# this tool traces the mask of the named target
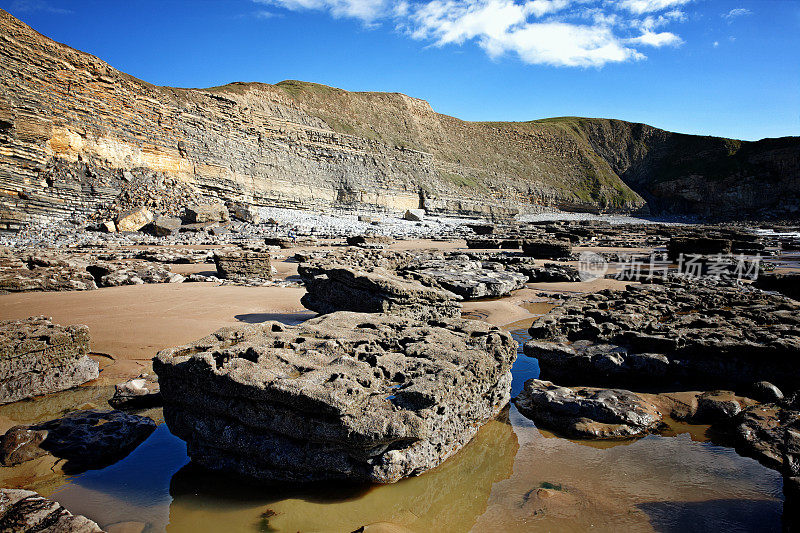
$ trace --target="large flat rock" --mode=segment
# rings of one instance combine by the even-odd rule
[[[424,285],[418,281],[402,278],[392,271],[377,267],[353,267],[334,264],[304,263],[299,266],[298,271],[308,291],[301,301],[304,306],[319,313],[331,313],[337,311],[348,311],[374,313],[404,314],[422,319],[456,317],[460,316],[461,308],[459,301],[461,297],[443,289]]]
[[[389,484],[437,466],[467,443],[484,423],[494,417],[509,400],[512,363],[516,356],[516,343],[508,333],[483,322],[455,319],[426,322],[403,316],[338,312],[291,327],[277,322],[223,329],[194,343],[160,352],[154,360],[163,398],[165,419],[171,431],[187,442],[188,453],[195,463],[213,470],[232,472],[260,480],[310,481],[336,478]]]
[[[0,404],[8,403],[35,396],[67,389],[97,378],[99,374],[99,364],[88,357],[89,347],[89,328],[84,325],[61,326],[53,323],[45,317],[40,316],[18,321],[0,321]]]

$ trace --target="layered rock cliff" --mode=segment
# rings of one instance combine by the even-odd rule
[[[522,123],[474,123],[435,113],[427,102],[395,93],[354,93],[315,84],[291,81],[276,84],[238,83],[207,89],[181,89],[155,86],[122,73],[97,58],[50,40],[0,9],[0,230],[76,215],[90,216],[130,196],[130,183],[144,178],[159,185],[177,179],[200,194],[261,205],[322,209],[335,208],[400,211],[421,206],[434,213],[497,217],[543,206],[577,209],[636,210],[649,201],[653,208],[719,214],[728,210],[720,196],[704,194],[735,182],[738,202],[755,212],[798,196],[798,139],[753,143],[678,135],[641,125],[590,119],[563,119]],[[760,184],[767,177],[773,186],[769,195]],[[159,189],[145,201],[158,205]],[[729,164],[730,160],[743,161],[743,167]]]

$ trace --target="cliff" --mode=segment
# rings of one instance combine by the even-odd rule
[[[474,123],[435,113],[427,102],[396,93],[351,92],[293,80],[276,84],[238,83],[207,89],[183,89],[154,86],[117,70],[97,58],[48,39],[0,9],[0,228],[15,229],[23,225],[109,209],[128,193],[129,183],[143,177],[160,184],[176,178],[202,195],[262,205],[322,209],[366,209],[394,212],[421,206],[434,213],[501,217],[543,206],[583,210],[636,210],[649,202],[654,209],[722,214],[728,209],[721,197],[704,194],[705,189],[722,190],[731,183],[739,188],[737,199],[751,211],[779,208],[789,193],[798,197],[798,140],[794,138],[754,143],[678,135],[642,125],[591,119],[555,119],[522,123]],[[761,183],[767,178],[775,194],[766,194]]]

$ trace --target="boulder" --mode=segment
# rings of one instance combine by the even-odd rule
[[[258,207],[249,204],[239,203],[233,203],[228,205],[229,212],[232,217],[241,221],[253,224],[260,224],[262,220]]]
[[[155,422],[150,418],[124,413],[120,411],[104,411],[89,410],[73,412],[61,418],[29,426],[15,426],[7,431],[0,442],[0,463],[7,466],[18,464],[36,457],[49,454],[66,461],[63,468],[66,473],[74,473],[107,467],[125,457],[147,438],[156,428]]]
[[[155,219],[153,215],[146,207],[140,207],[132,210],[125,211],[119,214],[116,219],[116,227],[119,232],[133,232],[138,231],[150,223]]]
[[[191,205],[186,207],[184,218],[187,223],[192,224],[196,224],[214,222],[218,223],[229,221],[229,215],[227,207],[223,204],[217,203],[213,204]]]
[[[214,253],[214,261],[216,265],[218,277],[224,279],[233,279],[231,280],[252,278],[263,279],[272,279],[271,262],[271,254],[267,252],[251,250],[236,250],[234,251],[222,251]]]
[[[800,301],[800,273],[794,272],[792,273],[761,273],[754,282],[755,286],[763,290],[779,292],[795,300]]]
[[[113,220],[108,220],[100,223],[99,226],[100,230],[109,233],[115,233],[117,230],[117,226]]]
[[[525,274],[510,272],[501,269],[485,268],[480,261],[448,260],[450,261],[428,261],[416,266],[413,270],[406,270],[416,278],[429,285],[437,285],[467,300],[490,297],[502,297],[513,291],[524,287],[528,279]]]
[[[476,235],[488,235],[494,233],[496,227],[492,224],[474,223],[466,224],[466,226],[473,230]]]
[[[292,326],[273,322],[222,329],[192,344],[161,351],[152,363],[161,385],[165,419],[171,432],[186,442],[191,461],[208,469],[230,472],[259,480],[303,482],[330,479],[382,483],[392,483],[435,467],[464,446],[484,423],[496,416],[509,399],[511,377],[510,370],[516,355],[516,343],[510,334],[480,321],[445,319],[429,323],[404,316],[339,312]]]
[[[613,439],[637,437],[657,431],[662,426],[662,414],[657,407],[640,396],[630,391],[617,389],[600,389],[585,387],[570,388],[557,386],[550,382],[536,379],[526,381],[523,391],[514,399],[514,403],[521,413],[543,427],[549,428],[569,438]]]
[[[784,399],[784,395],[780,389],[771,383],[764,381],[760,381],[753,384],[751,388],[749,396],[763,403],[771,403],[778,402]]]
[[[389,236],[369,234],[371,235],[360,235],[347,237],[347,244],[350,246],[365,246],[363,247],[375,246],[391,244],[394,240]]]
[[[382,268],[356,268],[333,264],[303,263],[297,268],[307,291],[300,301],[306,308],[319,313],[331,313],[337,311],[349,311],[373,313],[405,314],[423,319],[450,317],[459,317],[461,312],[460,297],[449,291],[424,285],[418,281],[401,278],[393,272]]]
[[[89,347],[89,328],[84,325],[61,326],[53,323],[45,317],[40,316],[18,321],[0,321],[0,405],[35,396],[68,389],[97,378],[99,374],[99,364],[88,357]]]
[[[425,209],[408,209],[405,213],[403,219],[410,221],[422,221],[425,216]]]
[[[524,255],[538,259],[552,259],[554,260],[569,257],[572,252],[572,244],[567,240],[526,240],[522,242],[522,250]]]
[[[157,216],[150,226],[151,233],[157,236],[167,236],[176,234],[180,231],[182,223],[181,219],[177,217]]]
[[[669,258],[674,261],[678,260],[681,255],[731,255],[732,245],[731,240],[704,236],[698,237],[672,237],[667,244],[667,254]]]
[[[59,504],[43,497],[33,491],[2,488],[0,492],[0,530],[12,533],[37,533],[41,532],[60,533],[103,533],[101,528],[94,522],[83,516],[73,515]]]

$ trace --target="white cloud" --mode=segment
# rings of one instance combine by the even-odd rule
[[[678,36],[669,32],[664,32],[656,33],[651,31],[647,31],[635,38],[629,39],[628,42],[633,43],[656,47],[669,46],[678,46],[683,43],[682,39]]]
[[[347,17],[359,19],[366,23],[370,23],[385,16],[389,7],[396,2],[389,0],[253,0],[257,3],[278,6],[294,11],[309,10],[327,10],[335,17]]]
[[[753,13],[748,9],[744,8],[738,8],[732,9],[729,12],[721,14],[722,18],[726,18],[729,23],[733,21],[733,19],[743,16],[751,15]]]
[[[616,3],[617,9],[622,9],[638,15],[655,12],[684,5],[692,1],[693,0],[621,0]]]
[[[512,53],[526,63],[570,67],[601,67],[606,64],[647,59],[638,47],[655,47],[678,46],[684,42],[673,32],[656,30],[686,20],[686,14],[678,8],[692,0],[514,0],[252,0],[258,3],[276,6],[295,11],[310,10],[328,11],[332,16],[355,18],[372,27],[382,20],[393,22],[394,27],[414,39],[429,42],[436,46],[460,45],[473,41],[493,59]]]

